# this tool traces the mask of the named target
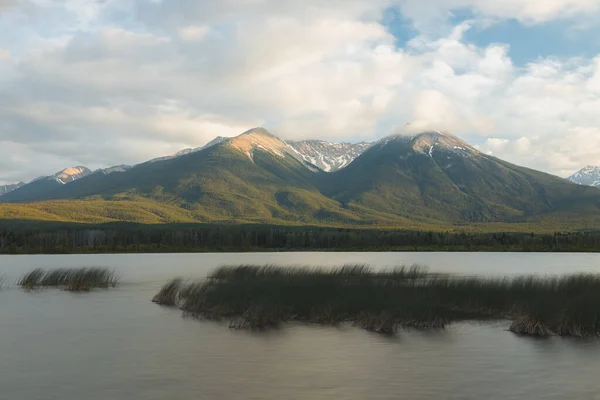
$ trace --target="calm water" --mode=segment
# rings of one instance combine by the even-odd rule
[[[456,324],[441,332],[401,332],[393,339],[349,327],[335,328],[288,324],[280,330],[263,333],[230,330],[223,324],[183,319],[179,311],[154,305],[149,300],[164,281],[174,276],[203,277],[215,266],[230,263],[263,263],[322,265],[337,265],[349,262],[369,263],[378,268],[417,263],[428,265],[430,270],[484,275],[533,274],[556,274],[572,272],[600,272],[600,255],[580,254],[387,253],[271,253],[267,254],[132,255],[86,256],[0,256],[0,275],[8,276],[10,281],[31,268],[105,266],[117,270],[123,282],[117,289],[80,294],[49,290],[36,293],[24,293],[17,289],[0,290],[0,398],[13,399],[532,399],[600,399],[600,340],[536,339],[518,337],[506,331],[508,323]]]

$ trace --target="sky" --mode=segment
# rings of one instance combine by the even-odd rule
[[[232,136],[261,125],[283,139],[319,139],[337,141],[373,141],[402,130],[407,124],[415,130],[435,129],[454,133],[490,155],[565,177],[586,165],[600,165],[600,0],[116,0],[0,0],[0,184],[30,180],[71,166],[84,165],[92,169],[121,164],[133,164],[208,142],[216,136]]]

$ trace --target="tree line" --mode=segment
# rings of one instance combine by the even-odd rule
[[[89,227],[79,225],[47,228],[29,228],[0,227],[0,254],[100,253],[139,252],[189,252],[314,250],[319,251],[523,251],[582,251],[591,252],[600,251],[600,232],[539,234],[533,233],[498,233],[430,232],[393,230],[311,227],[293,227],[246,225],[214,225],[174,226],[170,225]]]

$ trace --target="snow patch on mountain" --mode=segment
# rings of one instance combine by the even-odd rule
[[[593,166],[589,165],[567,178],[567,179],[577,184],[582,185],[592,186],[600,188],[600,166]]]
[[[1,185],[0,188],[0,196],[4,195],[17,189],[25,185],[25,183],[24,182],[20,182],[15,184]]]
[[[303,140],[299,141],[286,141],[293,154],[300,158],[301,160],[316,166],[327,172],[334,172],[347,166],[372,145],[372,143],[363,142],[359,143],[343,143],[330,142],[319,140]]]
[[[443,133],[439,131],[434,131],[432,132],[424,132],[413,137],[412,136],[411,142],[413,149],[423,152],[427,152],[431,156],[434,147],[439,150],[446,150],[455,153],[464,154],[465,152],[470,153],[478,153],[480,152],[464,141],[457,137],[448,133]]]
[[[109,175],[113,173],[117,173],[124,172],[132,168],[131,166],[127,165],[117,165],[119,166],[115,166],[98,170],[97,172],[99,172],[105,175]]]

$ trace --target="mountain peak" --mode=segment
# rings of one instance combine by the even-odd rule
[[[64,184],[76,180],[80,178],[88,175],[93,172],[86,167],[80,166],[73,167],[67,168],[58,172],[50,177],[50,178],[55,180],[59,183]]]
[[[600,188],[600,166],[587,165],[587,166],[583,168],[568,178],[567,179],[577,184],[582,185],[594,186]]]
[[[600,171],[600,166],[588,165],[584,167],[580,172],[596,172]]]
[[[240,135],[237,137],[241,136],[250,135],[258,135],[272,137],[276,137],[272,134],[266,129],[262,127],[255,127],[244,132]]]
[[[257,149],[268,152],[279,157],[284,157],[287,148],[287,144],[263,128],[254,128],[245,132],[240,135],[229,140],[229,145],[238,150],[243,152],[253,161],[254,151]]]
[[[391,142],[401,142],[411,147],[414,151],[431,156],[435,150],[443,150],[461,154],[472,153],[479,153],[479,151],[463,140],[447,132],[435,131],[427,131],[413,135],[398,134],[389,136],[383,139],[379,142],[380,148]]]
[[[428,151],[432,146],[434,147],[450,149],[455,149],[459,148],[476,150],[469,145],[469,144],[457,137],[449,133],[444,133],[440,131],[433,131],[429,132],[424,132],[414,136],[412,139],[413,148],[418,151]]]

